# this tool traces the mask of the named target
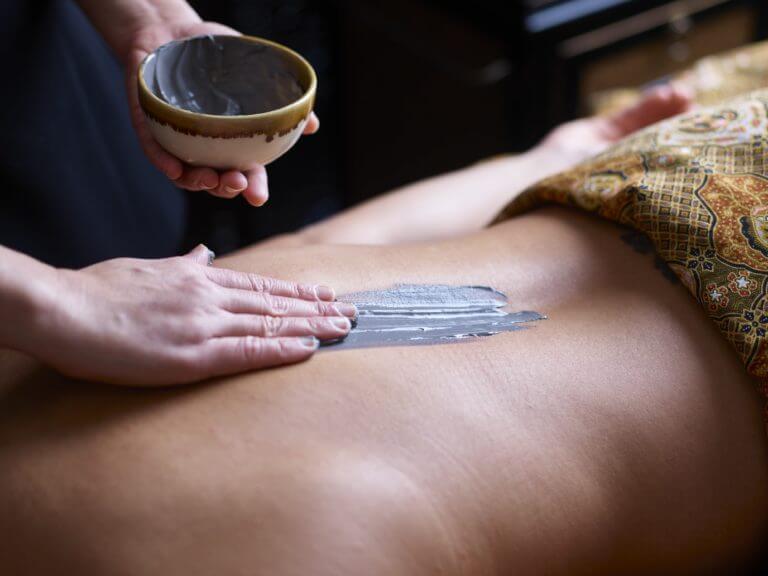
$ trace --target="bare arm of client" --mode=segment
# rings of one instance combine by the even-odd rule
[[[239,33],[226,26],[212,22],[204,22],[190,5],[184,0],[77,0],[80,6],[126,68],[127,87],[132,120],[141,144],[149,160],[179,187],[194,191],[205,190],[216,196],[230,198],[242,194],[248,202],[255,206],[262,206],[268,199],[267,175],[263,166],[257,165],[246,171],[220,171],[210,168],[189,166],[160,147],[150,134],[138,101],[136,85],[136,75],[138,67],[143,58],[161,45],[174,40],[197,35],[231,35]],[[313,113],[303,133],[310,134],[318,131],[319,121]]]
[[[418,182],[377,198],[304,230],[299,236],[277,240],[287,245],[294,243],[385,244],[434,240],[458,236],[481,229],[517,194],[540,179],[552,175],[604,150],[611,144],[633,132],[663,119],[685,111],[690,107],[690,96],[681,88],[665,86],[650,90],[639,103],[611,116],[604,117],[596,116],[563,124],[551,132],[539,145],[520,155],[504,156],[470,166],[464,169]]]
[[[315,353],[318,338],[337,338],[349,332],[354,306],[334,303],[333,289],[274,280],[251,274],[209,267],[213,254],[202,245],[185,256],[160,260],[115,259],[77,271],[54,268],[0,245],[0,346],[19,350],[48,363],[67,375],[119,384],[153,385],[195,381],[208,377],[300,361]]]

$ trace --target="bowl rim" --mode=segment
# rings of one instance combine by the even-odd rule
[[[220,122],[233,123],[276,118],[297,109],[305,107],[314,97],[316,91],[317,81],[316,74],[311,64],[297,52],[279,43],[256,36],[240,35],[212,34],[214,35],[197,35],[170,41],[158,47],[142,59],[138,69],[138,82],[139,90],[155,104],[170,114],[177,114],[190,119],[201,119],[214,120]],[[282,107],[256,114],[240,115],[222,115],[193,112],[170,104],[155,94],[148,86],[144,78],[144,69],[150,59],[156,57],[156,52],[169,45],[205,37],[218,38],[235,38],[256,44],[267,45],[289,56],[307,69],[310,77],[310,82],[308,87],[300,98]]]

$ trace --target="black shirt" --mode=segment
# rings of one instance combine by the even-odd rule
[[[177,254],[181,244],[185,217],[185,197],[144,157],[130,123],[123,71],[106,45],[72,0],[1,0],[0,5],[0,64],[3,78],[0,89],[0,243],[57,266],[78,267],[116,256],[159,257]]]

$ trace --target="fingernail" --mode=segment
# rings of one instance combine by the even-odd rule
[[[330,287],[322,285],[319,285],[314,288],[317,298],[321,300],[328,301],[335,301],[335,291]]]
[[[352,318],[356,318],[358,313],[357,308],[354,304],[341,302],[337,302],[334,306],[337,311],[342,315]]]
[[[216,257],[215,252],[209,249],[208,250],[208,266],[211,266],[213,263]]]
[[[225,185],[224,189],[227,193],[231,194],[235,194],[243,191],[245,189],[243,188],[237,188],[226,186]]]
[[[319,340],[312,336],[302,337],[298,340],[303,347],[314,350],[318,348],[319,344]]]
[[[344,317],[334,317],[330,319],[330,321],[334,328],[335,328],[346,333],[351,329],[351,322],[348,318]]]

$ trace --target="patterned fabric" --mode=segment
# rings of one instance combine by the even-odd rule
[[[679,116],[641,131],[617,144],[606,152],[567,171],[539,182],[509,204],[495,220],[503,220],[541,203],[552,202],[571,205],[640,230],[650,238],[658,252],[731,343],[764,394],[768,397],[768,89],[743,96],[728,103]]]
[[[760,42],[731,51],[701,59],[692,66],[668,79],[672,83],[686,87],[691,91],[697,104],[704,106],[716,105],[743,94],[768,86],[768,42]],[[642,89],[632,89],[612,90],[596,94],[593,99],[595,104],[592,111],[596,114],[609,114],[636,103],[642,96]]]
[[[743,94],[768,86],[768,42],[760,42],[728,52],[701,59],[690,68],[676,75],[672,82],[689,87],[694,94],[697,104],[704,106],[716,105]]]

